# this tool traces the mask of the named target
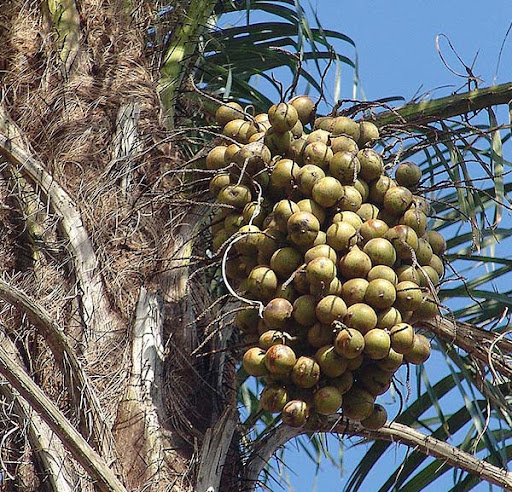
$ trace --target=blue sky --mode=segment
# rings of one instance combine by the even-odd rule
[[[480,87],[512,81],[512,39],[506,40],[498,67],[500,52],[512,19],[512,8],[509,1],[491,1],[483,4],[474,0],[458,1],[357,1],[332,1],[318,0],[311,4],[324,28],[337,30],[351,37],[356,42],[359,65],[360,90],[358,96],[371,100],[392,96],[401,96],[408,100],[420,94],[430,94],[433,98],[447,95],[463,86],[465,79],[453,73],[465,74],[465,68],[449,48],[448,38],[464,63],[470,66],[474,63],[473,74],[480,79]],[[287,461],[290,470],[282,469],[283,476],[288,478],[290,489],[280,489],[274,484],[273,490],[292,490],[296,492],[305,492],[343,489],[344,481],[361,455],[369,446],[365,445],[344,452],[344,472],[341,478],[339,471],[324,461],[316,477],[314,467],[303,452],[291,446]],[[366,484],[369,491],[378,490],[379,470],[389,473],[396,468],[404,455],[405,447],[391,447],[381,465]],[[341,76],[341,97],[351,98],[353,89],[353,71],[342,65]],[[436,355],[426,364],[432,379],[436,379],[436,368],[445,367],[440,355]],[[353,59],[355,52],[348,44],[341,43],[336,48],[342,53]],[[335,439],[329,439],[329,449],[337,457],[339,447]],[[439,56],[435,37],[443,33],[439,46],[448,68]],[[444,485],[436,483],[429,490],[441,490]],[[450,488],[451,474],[447,473],[446,491]],[[489,490],[488,485],[483,484],[474,490]],[[329,91],[333,94],[334,68]],[[355,444],[354,439],[347,444]]]

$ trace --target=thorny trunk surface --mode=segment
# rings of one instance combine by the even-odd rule
[[[120,490],[117,478],[129,490],[192,490],[198,472],[207,486],[218,488],[219,472],[213,473],[199,463],[200,455],[211,461],[207,446],[201,451],[204,440],[212,440],[211,426],[223,415],[222,442],[209,443],[228,455],[236,421],[232,410],[234,399],[229,381],[234,367],[228,356],[193,357],[189,354],[203,341],[215,310],[196,323],[196,313],[210,304],[200,273],[191,279],[187,267],[202,211],[180,206],[175,187],[181,176],[173,172],[187,159],[165,140],[170,134],[159,124],[160,108],[157,92],[157,54],[149,52],[143,37],[151,10],[143,2],[50,0],[46,2],[13,0],[0,5],[0,46],[2,101],[0,112],[1,156],[0,193],[1,249],[3,276],[0,347],[25,371],[56,406],[57,422],[54,429],[38,417],[24,399],[5,382],[0,382],[2,471],[6,490]],[[78,463],[82,448],[60,443],[60,418],[69,420],[114,473],[104,478],[88,473]],[[234,457],[225,473],[222,490],[230,489],[230,477],[239,475]]]

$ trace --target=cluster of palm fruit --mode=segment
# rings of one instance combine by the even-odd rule
[[[395,166],[394,179],[387,174],[382,156],[371,147],[379,137],[378,127],[367,121],[356,122],[344,116],[314,118],[315,106],[308,96],[300,96],[270,107],[268,114],[250,116],[235,102],[219,107],[216,118],[226,138],[209,152],[206,159],[207,168],[213,171],[209,187],[219,206],[212,228],[214,249],[225,258],[225,280],[243,297],[258,302],[241,309],[234,320],[249,346],[243,357],[243,366],[248,374],[262,379],[265,385],[260,397],[261,408],[270,412],[281,412],[282,420],[292,426],[302,426],[314,415],[328,415],[342,410],[343,415],[370,428],[380,428],[387,419],[386,410],[374,400],[389,389],[395,373],[402,364],[421,364],[430,356],[430,343],[424,335],[414,332],[413,323],[437,316],[436,287],[444,272],[442,257],[446,244],[440,233],[426,230],[430,207],[425,199],[417,194],[421,176],[419,166],[405,161]]]

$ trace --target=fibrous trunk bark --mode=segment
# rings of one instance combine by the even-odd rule
[[[2,472],[6,489],[53,490],[194,490],[198,469],[203,482],[219,486],[237,422],[232,389],[224,389],[224,374],[233,373],[225,354],[198,358],[190,355],[205,339],[204,329],[219,312],[214,308],[196,323],[197,312],[210,304],[200,272],[191,280],[190,262],[200,221],[190,204],[182,201],[177,187],[184,181],[179,171],[186,159],[179,149],[165,142],[170,134],[164,123],[167,113],[161,109],[158,59],[144,39],[154,5],[139,1],[58,0],[36,1],[11,0],[0,8],[0,82],[4,96],[0,110],[0,221],[5,232],[0,250],[5,278],[0,280],[1,320],[0,374],[10,383],[1,385],[0,402],[15,411],[0,431],[11,437],[9,449],[0,449],[4,462],[11,463]],[[215,430],[210,430],[222,413],[224,425],[219,450]],[[21,463],[31,456],[30,466]],[[215,2],[207,4],[210,14]]]

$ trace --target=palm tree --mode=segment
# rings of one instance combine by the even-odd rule
[[[238,2],[195,0],[163,3],[141,0],[49,0],[35,1],[9,0],[0,7],[0,46],[2,101],[0,108],[0,177],[3,274],[0,285],[2,335],[0,340],[1,470],[5,490],[130,490],[221,491],[254,489],[270,457],[290,439],[308,435],[309,445],[321,448],[324,431],[376,440],[353,473],[347,488],[357,491],[391,440],[410,446],[414,451],[388,478],[386,487],[416,491],[450,469],[462,469],[457,490],[469,489],[482,479],[512,488],[508,472],[510,412],[507,397],[512,368],[508,360],[507,307],[510,303],[507,289],[492,289],[512,267],[506,253],[495,247],[509,239],[510,230],[500,225],[510,187],[503,150],[510,135],[503,137],[492,107],[511,100],[512,85],[473,90],[443,99],[391,108],[382,103],[350,105],[345,114],[373,118],[384,135],[396,139],[384,149],[388,158],[414,158],[430,178],[429,194],[435,209],[434,227],[447,233],[448,257],[457,273],[440,291],[441,302],[461,296],[465,304],[424,325],[448,360],[446,377],[432,385],[424,368],[417,369],[425,389],[387,426],[375,432],[333,417],[314,430],[288,428],[258,408],[254,386],[246,385],[238,364],[240,339],[231,324],[238,306],[225,290],[219,275],[219,259],[211,252],[209,232],[213,206],[205,193],[209,177],[201,163],[209,143],[219,135],[211,116],[222,100],[233,98],[261,110],[269,109],[270,98],[254,88],[255,75],[282,93],[270,72],[288,68],[299,86],[323,94],[322,77],[327,62],[357,66],[352,58],[333,51],[331,44],[354,45],[344,34],[311,27],[300,5],[289,0]],[[440,399],[445,395],[461,395],[462,408],[447,414]],[[231,15],[250,20],[233,26]],[[456,447],[443,442],[448,435],[455,436]]]

